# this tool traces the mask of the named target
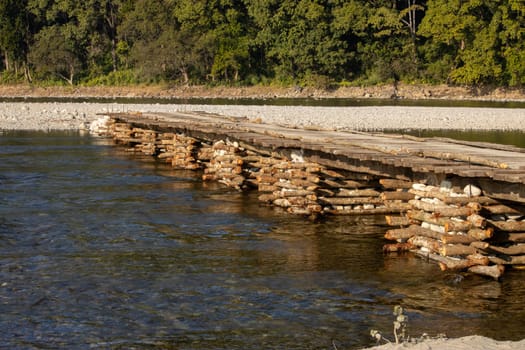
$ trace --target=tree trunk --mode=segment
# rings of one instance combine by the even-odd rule
[[[5,70],[8,71],[10,70],[10,63],[8,53],[7,51],[4,51],[4,60]]]

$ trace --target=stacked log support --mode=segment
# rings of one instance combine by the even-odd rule
[[[244,163],[243,158],[246,154],[244,149],[240,147],[236,142],[222,141],[215,142],[211,147],[211,154],[202,152],[199,153],[199,158],[203,159],[209,157],[210,157],[209,162],[204,163],[205,165],[204,173],[201,178],[205,181],[218,181],[230,187],[240,190],[243,186],[245,180],[243,167]]]
[[[198,161],[198,151],[200,147],[200,142],[194,138],[180,134],[168,133],[164,133],[159,136],[159,153],[158,158],[163,159],[168,163],[169,163],[176,169],[180,169],[195,170],[201,168],[201,164]]]
[[[258,191],[261,192],[258,200],[283,208],[288,212],[294,214],[315,216],[321,213],[322,207],[318,202],[318,198],[316,191],[319,187],[319,176],[317,175],[321,169],[319,165],[312,163],[301,161],[294,161],[284,158],[260,157],[258,161],[251,163],[251,167],[258,170],[252,173],[256,180]]]
[[[424,257],[438,262],[441,270],[463,270],[497,279],[503,274],[506,265],[525,265],[525,244],[519,244],[525,240],[525,223],[520,210],[503,205],[490,198],[482,196],[480,189],[473,195],[472,186],[467,186],[463,192],[451,190],[448,186],[438,187],[416,184],[408,191],[416,197],[408,202],[413,208],[407,212],[405,220],[399,219],[391,220],[392,224],[401,228],[388,230],[385,235],[385,239],[397,241],[393,244],[387,244],[384,248],[384,252],[411,250]]]
[[[157,133],[151,130],[133,127],[129,124],[125,123],[114,123],[111,127],[114,134],[114,140],[118,143],[128,146],[127,151],[142,153],[146,155],[154,155],[157,153],[156,144],[156,139]]]
[[[367,174],[343,171],[334,169],[324,169],[320,174],[321,179],[320,184],[321,188],[318,190],[319,202],[323,207],[323,212],[332,215],[371,215],[378,214],[399,213],[408,209],[406,194],[404,191],[396,188],[394,182],[385,181],[374,176]],[[414,196],[410,194],[410,199]]]
[[[382,176],[323,166],[303,159],[302,150],[287,150],[283,152],[259,150],[254,146],[223,140],[215,142],[193,138],[180,133],[160,132],[140,128],[113,119],[107,122],[107,131],[117,143],[126,146],[130,151],[154,156],[178,169],[202,170],[202,180],[207,181],[217,181],[236,189],[256,189],[262,202],[281,208],[290,213],[314,217],[321,215],[367,215],[384,214],[388,225],[393,227],[385,232],[385,239],[395,242],[384,246],[385,253],[410,251],[438,263],[441,270],[464,271],[499,279],[507,267],[525,267],[525,206],[510,202],[501,202],[483,195],[481,189],[471,185],[458,189],[445,180],[440,188]]]

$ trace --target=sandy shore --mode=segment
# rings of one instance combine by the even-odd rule
[[[452,339],[448,339],[430,340],[416,344],[387,344],[367,349],[368,350],[400,350],[404,349],[417,350],[518,350],[525,349],[525,340],[515,342],[507,341],[497,341],[489,338],[478,336],[467,336],[462,338]]]
[[[71,130],[88,129],[90,124],[100,116],[96,114],[108,112],[157,112],[202,111],[237,117],[246,117],[253,120],[259,119],[263,122],[300,127],[317,127],[341,130],[427,129],[432,130],[442,129],[455,130],[518,130],[525,131],[525,109],[490,108],[434,107],[410,107],[388,106],[360,107],[324,107],[282,106],[210,105],[174,104],[128,104],[106,103],[45,103],[5,102],[0,104],[0,129],[27,130]]]

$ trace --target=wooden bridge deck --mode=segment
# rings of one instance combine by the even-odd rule
[[[200,112],[202,113],[186,113],[108,114],[112,118],[144,128],[159,131],[184,133],[189,136],[212,141],[228,139],[270,154],[288,154],[293,150],[299,150],[307,160],[331,167],[412,181],[424,181],[435,184],[452,177],[458,182],[477,184],[483,189],[486,195],[499,199],[515,201],[525,203],[525,149],[516,147],[478,142],[468,142],[439,138],[417,138],[408,136],[327,130],[297,129],[284,126],[256,123],[244,118],[231,118]]]

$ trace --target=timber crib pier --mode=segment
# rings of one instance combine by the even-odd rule
[[[196,113],[111,113],[104,132],[131,151],[153,156],[178,168],[202,171],[202,181],[219,181],[232,188],[259,191],[259,200],[270,205],[281,207],[290,213],[315,217],[321,215],[385,215],[387,224],[393,227],[385,233],[385,238],[394,242],[384,246],[385,253],[409,251],[437,262],[442,270],[468,271],[498,279],[508,266],[525,267],[525,149],[510,146],[436,138],[425,139],[406,136],[316,129],[300,129],[262,123],[244,118],[232,118],[200,112]]]

